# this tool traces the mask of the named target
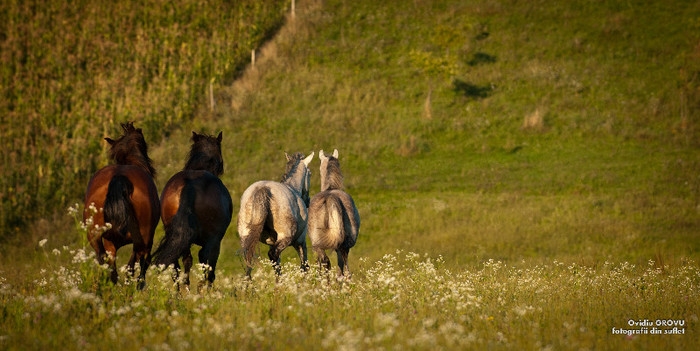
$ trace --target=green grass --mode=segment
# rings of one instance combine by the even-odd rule
[[[305,275],[292,263],[285,265],[280,279],[276,279],[272,267],[265,263],[254,272],[252,283],[228,271],[220,271],[214,290],[202,293],[193,291],[177,294],[169,272],[149,271],[146,291],[136,292],[133,281],[113,287],[105,281],[107,272],[91,263],[94,257],[79,250],[37,248],[39,262],[34,265],[42,271],[32,273],[32,286],[0,280],[0,294],[3,315],[1,341],[3,349],[119,349],[128,348],[163,349],[220,348],[253,349],[362,349],[373,348],[430,349],[435,348],[544,349],[629,349],[666,347],[683,350],[698,343],[697,323],[699,271],[696,262],[660,267],[653,260],[642,266],[605,262],[595,267],[554,261],[521,268],[490,260],[470,270],[449,270],[443,257],[432,258],[408,251],[394,251],[373,262],[364,259],[354,262],[355,274],[350,281],[339,281],[319,273],[315,266]],[[656,325],[657,321],[682,320],[684,335],[620,335],[612,333],[612,329],[645,330],[628,324],[632,321],[648,319],[662,332],[673,331],[672,327]],[[202,279],[201,271],[193,269],[194,283]]]
[[[294,250],[283,252],[284,273],[277,283],[269,266],[257,267],[252,284],[244,281],[234,220],[224,240],[213,292],[176,294],[167,275],[150,269],[146,291],[136,292],[131,281],[110,287],[89,262],[71,262],[84,240],[65,215],[48,216],[12,243],[31,240],[16,251],[6,243],[0,256],[0,294],[3,304],[0,344],[5,348],[130,348],[355,349],[401,348],[526,349],[692,349],[700,343],[697,325],[700,242],[700,48],[700,5],[689,0],[657,5],[644,2],[581,2],[445,1],[305,1],[297,4],[299,11],[259,53],[256,66],[248,69],[232,84],[215,84],[216,108],[199,104],[193,121],[185,121],[160,143],[150,144],[160,187],[183,166],[191,130],[212,133],[223,131],[225,173],[222,178],[232,194],[235,211],[244,188],[260,179],[278,180],[284,169],[284,152],[338,149],[347,191],[355,198],[363,222],[357,244],[350,252],[351,282],[340,283],[317,274],[299,275]],[[611,328],[629,328],[628,320],[684,320],[685,335],[615,335]],[[312,195],[319,190],[318,163],[313,160]],[[120,251],[118,265],[126,263],[129,248]],[[78,280],[61,282],[68,271]],[[44,237],[50,240],[42,249],[35,244]],[[64,295],[69,302],[54,307]]]

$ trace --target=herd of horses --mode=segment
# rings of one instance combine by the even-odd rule
[[[141,129],[134,127],[133,122],[122,123],[123,135],[118,139],[104,138],[110,145],[109,156],[113,163],[97,171],[89,181],[85,198],[84,223],[91,217],[94,227],[88,228],[87,239],[96,252],[99,264],[107,263],[110,268],[110,281],[117,283],[116,254],[120,247],[133,243],[133,251],[127,266],[127,272],[134,276],[136,261],[141,265],[136,287],[143,290],[147,270],[151,262],[162,267],[174,266],[176,274],[174,280],[189,286],[189,273],[193,263],[191,248],[193,244],[201,246],[198,256],[199,262],[206,265],[205,282],[209,287],[213,283],[222,240],[232,219],[233,205],[229,191],[220,179],[225,167],[221,151],[222,133],[214,136],[192,132],[192,144],[184,168],[169,179],[159,197],[154,180],[156,172],[148,155],[148,148]],[[349,274],[347,263],[349,249],[355,245],[360,225],[359,213],[351,196],[344,191],[337,150],[327,157],[321,149],[320,154],[321,191],[310,199],[309,194],[311,172],[308,167],[314,156],[313,152],[308,156],[298,153],[287,155],[286,171],[281,182],[271,181],[258,181],[247,187],[241,198],[237,227],[246,266],[246,275],[250,279],[258,241],[270,246],[268,256],[280,274],[280,253],[290,245],[299,253],[302,269],[308,269],[306,239],[308,235],[320,266],[330,270],[330,262],[324,251],[335,250],[338,258],[339,275]],[[155,230],[161,219],[164,226],[164,235],[155,251],[151,254]],[[183,276],[179,278],[181,258],[184,269]],[[92,206],[100,210],[96,212],[87,210]]]

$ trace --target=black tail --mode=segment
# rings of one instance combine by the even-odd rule
[[[136,221],[133,208],[130,197],[134,189],[133,185],[127,177],[122,175],[116,175],[111,180],[108,186],[106,198],[103,210],[105,223],[111,223],[111,231],[125,235],[129,229]]]
[[[194,205],[196,193],[194,187],[189,181],[185,181],[185,184],[181,191],[179,205],[177,212],[168,225],[164,226],[165,234],[154,253],[154,263],[158,265],[162,264],[167,266],[176,263],[186,250],[189,250],[192,243],[201,229],[196,215],[194,212]]]

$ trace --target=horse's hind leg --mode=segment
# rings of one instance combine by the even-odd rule
[[[220,252],[220,242],[213,240],[214,241],[209,241],[203,246],[198,255],[200,263],[208,265],[204,275],[207,281],[208,286],[210,287],[215,279],[215,270],[218,259]],[[200,282],[200,288],[204,282]]]
[[[131,278],[133,278],[135,271],[135,265],[137,254],[136,256],[136,251],[133,251],[131,256],[127,264],[127,272]]]
[[[184,275],[183,282],[185,285],[188,290],[189,288],[190,282],[189,275],[191,268],[193,264],[193,258],[191,253],[189,249],[188,249],[184,251],[183,257]]]
[[[151,259],[149,249],[144,245],[142,241],[135,240],[133,244],[133,252],[128,264],[128,270],[129,274],[133,276],[135,263],[137,261],[139,262],[140,270],[139,275],[137,279],[137,289],[142,290],[145,286],[145,280],[146,272],[150,263]]]
[[[118,274],[116,264],[116,254],[117,248],[114,243],[108,240],[103,239],[103,246],[104,244],[106,258],[111,271],[110,275],[110,279],[113,284],[116,284],[118,280]]]
[[[275,270],[278,275],[281,274],[280,257],[282,251],[291,244],[293,238],[289,237],[283,237],[282,239],[278,239],[270,248],[268,252],[268,256],[275,266]]]
[[[301,264],[301,268],[303,271],[307,271],[308,267],[307,258],[307,250],[306,241],[302,242],[304,243],[296,243],[292,245],[294,247],[298,254],[300,259]]]
[[[320,270],[321,269],[325,268],[327,272],[329,269],[330,271],[330,260],[323,249],[317,248],[313,248],[315,254],[316,254]]]
[[[339,275],[345,275],[346,270],[349,278],[350,272],[347,263],[348,253],[349,255],[349,249],[341,248],[340,248],[336,251],[337,253],[338,264],[339,270]]]

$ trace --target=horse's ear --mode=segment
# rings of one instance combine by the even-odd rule
[[[291,158],[285,151],[285,156],[287,161],[290,161],[291,159]]]
[[[333,155],[332,156],[337,159],[338,159],[339,154],[337,149],[334,149]]]
[[[105,137],[107,138],[103,138],[111,145],[112,145],[116,142],[114,140],[108,137]]]
[[[320,160],[324,160],[328,158],[327,157],[322,149],[321,151],[320,149],[319,154],[319,158]]]
[[[222,132],[221,130],[217,137],[217,140],[220,144],[222,141]]]
[[[194,131],[192,131],[192,135],[191,140],[195,142],[198,140],[200,136]]]
[[[313,158],[314,154],[313,150],[310,155],[303,160],[304,164],[308,167],[308,166],[311,162]]]

